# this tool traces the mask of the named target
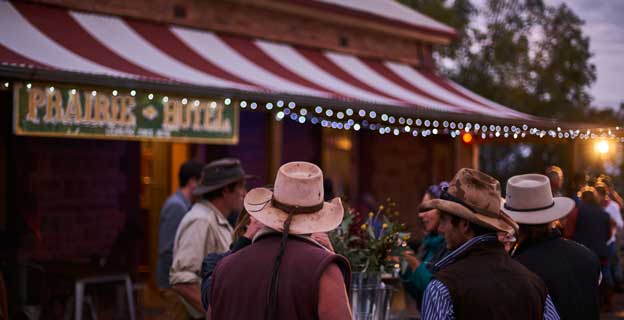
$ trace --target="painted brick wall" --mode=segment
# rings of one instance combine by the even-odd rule
[[[30,232],[25,233],[22,238],[22,253],[37,259],[62,259],[98,256],[107,256],[113,243],[122,229],[128,217],[135,217],[138,213],[138,185],[139,145],[135,142],[126,142],[41,138],[15,137],[15,149],[12,156],[15,167],[15,191],[16,214],[24,216],[30,229],[39,229],[40,241]]]

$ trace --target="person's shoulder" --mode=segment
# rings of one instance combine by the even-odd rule
[[[597,255],[586,246],[573,240],[560,238],[556,240],[560,245],[560,247],[565,249],[571,257],[570,258],[576,261],[586,261],[592,263],[599,263],[599,259]]]

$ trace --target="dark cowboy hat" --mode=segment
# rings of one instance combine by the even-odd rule
[[[211,162],[204,166],[199,184],[193,192],[194,195],[199,196],[219,189],[238,181],[255,178],[254,176],[248,175],[244,172],[239,160],[234,158],[224,158]]]

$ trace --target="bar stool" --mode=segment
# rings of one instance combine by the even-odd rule
[[[112,274],[93,276],[76,279],[75,284],[75,320],[82,320],[83,306],[85,299],[85,289],[87,285],[102,284],[121,282],[125,282],[126,292],[128,304],[129,315],[131,320],[135,320],[135,307],[133,293],[132,281],[128,273],[121,273],[119,274]],[[93,318],[96,313],[92,302],[88,300]]]

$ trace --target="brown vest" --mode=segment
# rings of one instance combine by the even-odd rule
[[[451,295],[456,319],[478,319],[507,320],[516,319],[521,320],[542,319],[547,293],[547,288],[539,278],[509,256],[498,241],[477,244],[462,255],[456,261],[437,272],[434,277],[444,283]]]
[[[258,239],[251,245],[222,260],[217,266],[214,272],[211,294],[211,315],[213,320],[263,319],[268,300],[267,296],[271,273],[275,259],[279,249],[281,234],[269,234]],[[334,263],[342,270],[346,288],[350,286],[350,267],[348,262],[344,257],[333,254],[308,241],[295,237],[289,237],[279,271],[278,320],[318,319],[319,286],[321,275],[329,264]]]

